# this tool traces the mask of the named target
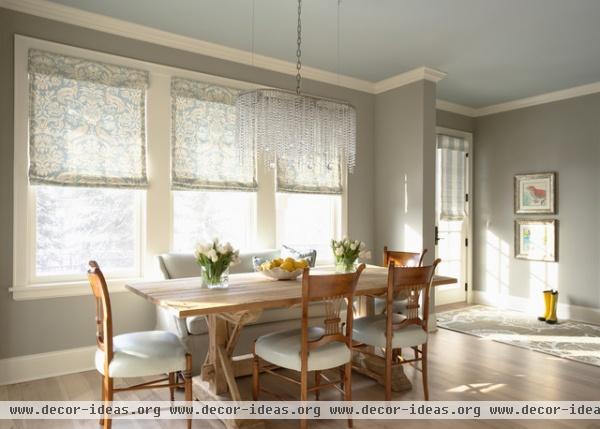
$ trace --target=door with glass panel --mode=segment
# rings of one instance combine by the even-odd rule
[[[456,284],[442,286],[435,288],[436,294],[435,299],[436,305],[441,305],[466,301],[468,288],[470,267],[469,260],[469,237],[471,229],[470,218],[470,151],[472,140],[471,134],[445,129],[438,128],[436,156],[436,206],[435,245],[436,257],[442,260],[437,270],[437,274],[453,277],[459,279]]]

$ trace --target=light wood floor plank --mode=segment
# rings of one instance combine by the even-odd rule
[[[441,329],[430,336],[430,395],[432,400],[600,400],[600,368],[454,332]],[[100,377],[95,371],[0,387],[0,400],[91,400],[100,398]],[[468,429],[475,428],[504,429],[600,429],[600,421],[459,421],[445,420],[417,421],[379,421],[375,427],[372,422],[356,420],[354,426],[359,429],[374,427],[381,429]],[[59,428],[98,428],[97,421],[0,421],[0,429]],[[370,379],[353,374],[353,396],[355,400],[383,400],[383,388]],[[133,422],[116,420],[112,426],[116,429],[147,429],[162,428],[185,429],[185,421],[151,420]],[[299,398],[297,387],[264,374],[260,380],[268,388],[293,399]],[[411,391],[394,395],[394,400],[422,400],[421,374],[406,366],[406,373],[415,388]],[[167,389],[154,390],[125,392],[116,398],[125,400],[168,400]],[[345,421],[315,421],[310,422],[310,429],[346,429]],[[295,420],[267,421],[267,429],[294,429],[299,426]],[[193,428],[223,429],[221,423],[196,420]],[[251,382],[250,376],[240,380],[242,395],[249,399]],[[339,400],[339,393],[331,391],[322,391],[322,400]],[[182,392],[177,392],[178,398],[183,400]],[[138,378],[130,383],[142,381]],[[272,399],[265,395],[264,400]]]

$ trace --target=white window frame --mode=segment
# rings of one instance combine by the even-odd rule
[[[91,291],[83,274],[80,279],[52,277],[52,282],[32,277],[35,259],[35,190],[28,182],[28,113],[29,92],[28,69],[28,49],[34,48],[87,59],[126,66],[148,71],[150,84],[147,90],[146,119],[147,158],[149,187],[141,192],[138,224],[139,246],[138,262],[135,275],[124,278],[110,277],[110,273],[106,273],[110,292],[125,292],[125,284],[136,280],[162,278],[155,256],[171,250],[173,235],[173,195],[170,188],[171,158],[171,78],[175,76],[248,90],[264,86],[152,63],[75,47],[15,34],[14,71],[14,133],[13,282],[11,290],[14,300],[24,300],[86,295],[90,295]],[[258,161],[257,168],[258,189],[256,199],[255,230],[255,249],[248,250],[275,248],[277,243],[276,230],[276,193],[275,172]],[[341,235],[347,234],[347,174],[342,174],[343,193],[341,200]]]

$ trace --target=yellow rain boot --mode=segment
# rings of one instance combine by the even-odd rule
[[[556,324],[557,322],[557,317],[556,312],[559,294],[558,291],[553,291],[550,296],[551,296],[550,310],[547,316],[546,317],[546,323],[551,324]]]
[[[545,290],[543,292],[545,307],[545,311],[543,316],[538,317],[539,322],[540,321],[546,321],[549,316],[551,308],[551,302],[552,290]]]

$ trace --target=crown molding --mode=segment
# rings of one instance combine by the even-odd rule
[[[247,65],[291,75],[296,75],[296,64],[278,59],[193,38],[176,34],[123,20],[85,11],[44,0],[0,0],[0,6],[12,10],[91,29],[186,51]],[[302,70],[305,78],[369,93],[373,93],[373,82],[350,77],[308,66],[304,66]]]
[[[446,77],[446,73],[427,67],[420,67],[391,77],[380,81],[374,84],[374,93],[379,94],[405,85],[422,80],[428,80],[436,83]]]
[[[529,97],[514,100],[506,102],[478,108],[475,108],[450,102],[440,99],[436,100],[436,108],[442,110],[451,112],[471,117],[480,117],[534,106],[579,97],[596,93],[600,93],[600,81],[592,83]]]
[[[45,0],[0,0],[0,6],[12,10],[49,19],[129,38],[225,60],[290,75],[296,75],[296,64],[291,62],[189,37],[180,35],[127,21],[55,3]],[[303,77],[312,80],[373,94],[383,92],[424,79],[436,82],[445,77],[445,73],[426,67],[420,67],[378,82],[373,82],[331,72],[308,66],[302,66]]]
[[[506,102],[475,109],[475,116],[478,117],[529,107],[563,100],[592,94],[600,92],[600,82],[588,84],[551,92],[530,97],[523,98]]]
[[[296,75],[296,64],[262,55],[160,30],[150,27],[90,12],[44,0],[0,0],[0,7],[49,19],[129,38],[221,59],[290,75]],[[437,82],[446,77],[446,73],[427,67],[420,67],[377,82],[359,79],[303,65],[303,76],[308,79],[373,94],[377,94],[421,80]],[[479,108],[475,108],[437,99],[436,108],[472,117],[478,117],[600,92],[600,82],[594,83]]]
[[[437,109],[455,113],[466,116],[471,117],[476,117],[476,109],[471,107],[455,103],[440,99],[436,99],[436,107]]]

